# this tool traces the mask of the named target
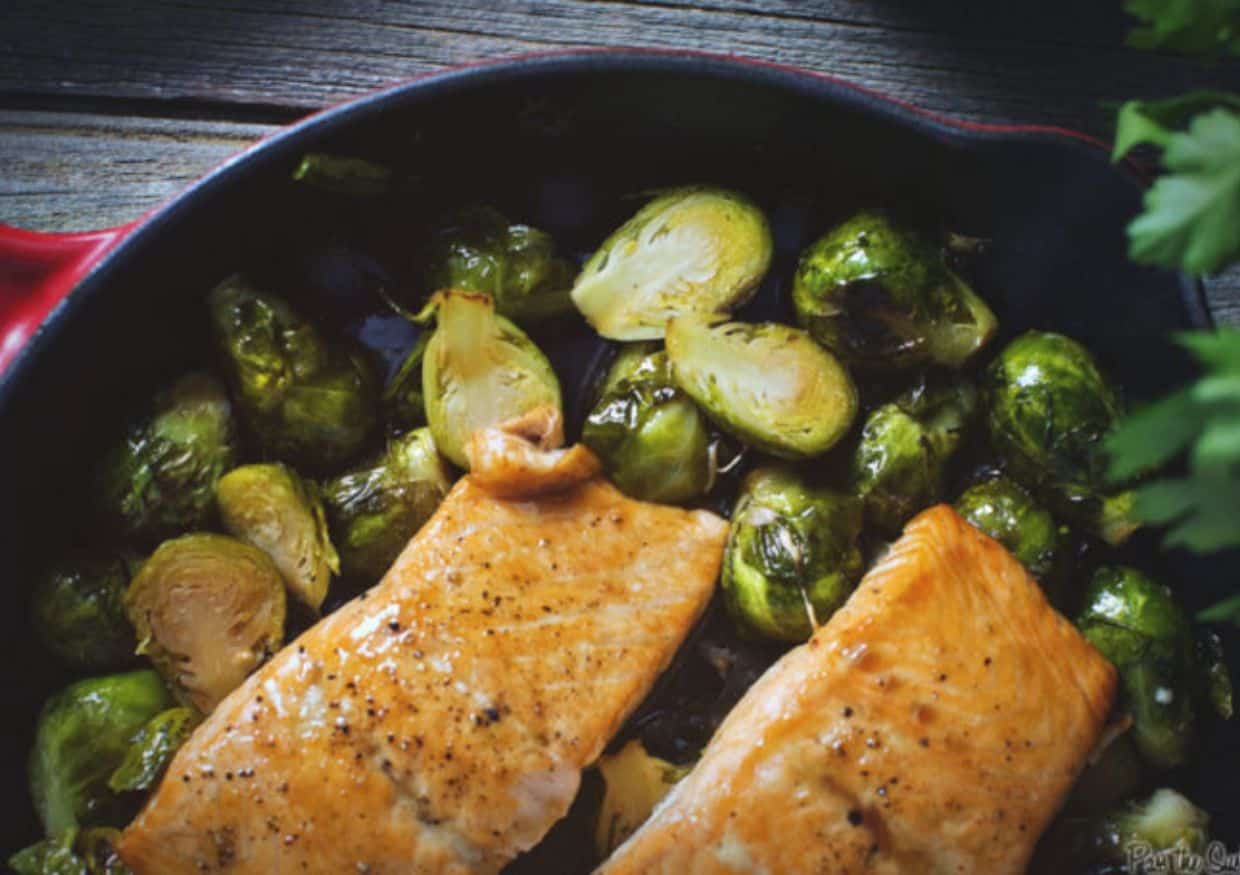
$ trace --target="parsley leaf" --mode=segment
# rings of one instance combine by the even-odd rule
[[[1168,173],[1159,178],[1144,196],[1144,212],[1128,226],[1130,256],[1137,261],[1202,273],[1215,272],[1240,252],[1240,113],[1218,108],[1195,117],[1185,132],[1168,135],[1163,159]]]
[[[1165,50],[1185,54],[1213,57],[1228,53],[1240,55],[1240,0],[1127,0],[1124,9],[1147,25],[1134,29],[1129,35],[1128,44],[1136,48]]]
[[[1201,553],[1240,545],[1240,329],[1222,329],[1212,333],[1183,334],[1177,338],[1203,366],[1206,372],[1195,383],[1127,417],[1107,440],[1110,476],[1121,483],[1187,451],[1188,476],[1159,479],[1136,488],[1136,515],[1147,523],[1171,525],[1165,542],[1170,546],[1184,546]]]
[[[1147,144],[1164,148],[1173,133],[1183,130],[1195,115],[1211,109],[1222,107],[1240,110],[1240,95],[1223,92],[1203,90],[1172,98],[1152,101],[1131,100],[1123,104],[1118,112],[1115,143],[1112,158],[1117,161],[1138,145]]]
[[[1230,622],[1240,627],[1240,595],[1237,595],[1216,604],[1196,614],[1198,620],[1206,622]]]

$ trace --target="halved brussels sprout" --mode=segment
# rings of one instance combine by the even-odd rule
[[[555,257],[555,243],[549,234],[526,225],[510,223],[504,215],[491,207],[475,206],[460,210],[435,231],[426,274],[427,287],[432,290],[459,289],[491,295],[498,313],[519,323],[525,324],[571,312],[574,307],[570,295],[576,270],[569,261]]]
[[[108,779],[128,751],[134,734],[151,718],[174,703],[157,673],[147,670],[80,680],[49,698],[40,714],[28,771],[32,799],[48,836],[58,836],[79,826],[97,824],[122,825],[128,812],[123,802],[108,788]]]
[[[756,289],[770,265],[773,247],[768,221],[756,204],[736,192],[710,187],[685,187],[657,196],[610,236],[587,261],[572,291],[572,301],[601,336],[619,341],[662,338],[669,318],[685,314],[727,314],[743,303]]]
[[[990,440],[1013,476],[1041,495],[1051,508],[1111,544],[1121,544],[1139,526],[1133,515],[1133,492],[1110,492],[1103,441],[1124,412],[1119,395],[1099,370],[1091,354],[1080,343],[1060,334],[1032,331],[1018,337],[1003,349],[985,373]]]
[[[685,501],[707,493],[714,478],[718,445],[706,420],[689,396],[673,383],[666,354],[659,349],[635,361],[624,355],[613,364],[612,373],[626,373],[614,382],[610,373],[604,385],[609,387],[586,418],[581,441],[598,455],[615,485],[630,496],[641,500],[669,503]]]
[[[437,293],[437,327],[427,347],[423,363],[423,386],[428,424],[439,452],[459,467],[468,468],[465,447],[475,430],[512,419],[542,404],[561,408],[560,388],[555,374],[543,353],[516,325],[494,312],[494,304],[490,296],[453,290]]]
[[[281,298],[263,293],[238,274],[223,281],[208,296],[216,338],[222,350],[239,412],[246,425],[266,450],[285,461],[321,469],[344,463],[367,441],[377,420],[377,390],[370,366],[360,355],[326,342],[316,329]]]
[[[154,541],[206,525],[212,517],[214,488],[219,476],[234,464],[235,446],[230,403],[220,383],[208,374],[188,374],[156,399],[154,414],[131,427],[125,439],[105,456],[97,475],[97,491],[106,523],[126,536],[145,541]]]
[[[126,610],[139,638],[139,650],[148,656],[179,698],[206,714],[281,645],[286,610],[285,587],[278,568],[263,550],[233,538],[214,534],[192,534],[163,543],[141,568],[125,595]]]
[[[604,794],[597,818],[595,832],[595,848],[599,859],[605,859],[644,823],[658,804],[690,770],[692,766],[676,765],[649,754],[639,740],[633,739],[614,754],[604,755],[599,759],[598,767],[604,782]]]
[[[32,615],[34,626],[44,644],[70,667],[85,671],[115,670],[133,662],[136,642],[124,609],[123,598],[136,563],[132,557],[118,555],[71,558],[60,560],[39,580],[32,595]]]
[[[394,440],[383,454],[371,464],[346,473],[322,484],[321,493],[327,508],[335,541],[339,546],[342,568],[346,576],[376,583],[388,569],[410,539],[435,510],[451,485],[449,471],[437,452],[429,429],[421,428]]]
[[[998,325],[993,313],[968,285],[945,265],[942,253],[910,231],[897,227],[884,212],[863,211],[830,231],[804,251],[794,278],[792,294],[799,324],[850,365],[877,370],[891,370],[933,363],[953,368],[959,367],[990,340]]]
[[[1096,570],[1085,593],[1085,605],[1076,622],[1085,637],[1119,669],[1123,703],[1133,718],[1133,738],[1144,758],[1156,767],[1169,768],[1183,763],[1189,755],[1195,735],[1195,697],[1198,679],[1191,624],[1169,588],[1133,568],[1107,566]]]
[[[281,464],[256,464],[236,468],[220,479],[217,488],[217,502],[224,527],[235,537],[260,548],[270,556],[281,573],[290,593],[317,612],[325,599],[332,575],[340,572],[340,561],[329,537],[322,504],[318,496],[293,470]]]
[[[857,393],[849,374],[836,359],[801,330],[777,323],[751,324],[719,321],[713,317],[681,316],[668,323],[666,343],[673,379],[720,427],[758,449],[783,458],[798,459],[816,456],[831,448],[847,432],[857,413]]]
[[[787,468],[757,468],[746,477],[733,516],[722,569],[722,587],[728,612],[744,630],[760,636],[792,642],[803,642],[845,602],[863,572],[863,559],[858,543],[862,527],[862,505],[856,498],[808,486]]]
[[[1030,494],[1011,478],[999,475],[975,484],[966,490],[956,501],[955,508],[960,515],[974,526],[1003,545],[1026,567],[1030,574],[1052,590],[1063,575],[1068,547],[1068,529],[1058,524],[1050,513],[1039,505]]]
[[[913,515],[941,497],[947,463],[958,447],[977,407],[977,394],[972,384],[962,379],[941,383],[922,379],[892,402],[877,408],[867,419],[852,461],[853,490],[864,499],[867,518],[886,535],[895,536]]]
[[[174,754],[189,737],[199,720],[197,712],[187,707],[176,707],[160,712],[144,724],[132,738],[129,748],[108,780],[108,788],[115,792],[150,790],[158,783]]]

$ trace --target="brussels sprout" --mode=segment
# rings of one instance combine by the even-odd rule
[[[423,360],[426,348],[431,336],[431,332],[422,332],[399,369],[385,388],[382,397],[382,402],[389,428],[398,434],[426,424],[426,414],[423,387]]]
[[[1172,789],[1160,788],[1145,800],[1129,803],[1099,820],[1093,831],[1093,850],[1095,858],[1105,862],[1127,864],[1134,872],[1159,871],[1201,871],[1170,868],[1176,850],[1201,855],[1208,841],[1209,816],[1185,797]],[[1165,862],[1157,869],[1155,861],[1161,857]]]
[[[956,501],[955,509],[968,522],[1003,545],[1024,565],[1031,575],[1051,589],[1062,578],[1068,556],[1068,529],[1056,523],[1052,515],[1038,504],[1029,493],[1011,478],[999,475],[970,486]]]
[[[600,457],[614,484],[628,495],[642,500],[669,503],[685,501],[708,492],[712,484],[718,447],[704,418],[690,398],[673,383],[665,352],[656,350],[634,363],[623,357],[615,364],[631,374],[613,383],[610,376],[604,385],[611,385],[587,417],[581,440]]]
[[[382,456],[369,465],[343,474],[323,484],[321,490],[328,512],[335,541],[339,546],[343,571],[347,576],[375,582],[386,572],[410,539],[435,510],[451,485],[449,471],[438,454],[429,429],[423,428],[411,432],[392,442]]]
[[[101,671],[121,668],[133,662],[136,642],[123,605],[123,596],[131,577],[134,563],[130,557],[117,555],[72,558],[59,561],[38,581],[32,595],[32,619],[40,638],[49,649],[72,668],[84,671]]]
[[[120,834],[118,830],[107,828],[93,828],[80,832],[72,829],[27,848],[9,858],[8,863],[16,875],[131,875],[131,871],[120,859],[114,848]]]
[[[604,782],[604,794],[597,818],[595,832],[595,848],[599,859],[605,859],[644,823],[658,804],[676,784],[689,773],[691,766],[673,764],[648,753],[640,741],[635,739],[628,742],[617,753],[600,757],[598,767]]]
[[[495,313],[493,302],[487,295],[449,290],[438,294],[437,327],[427,347],[423,363],[423,386],[428,424],[439,452],[459,467],[468,468],[465,447],[476,429],[513,419],[536,407],[546,405],[561,408],[561,396],[557,378],[545,356],[523,332],[507,319]]]
[[[653,377],[661,377],[669,372],[666,357],[661,344],[652,341],[621,344],[593,397],[596,404],[609,392],[625,380],[643,380]]]
[[[727,609],[742,629],[763,637],[796,642],[804,641],[845,602],[863,572],[863,559],[858,544],[863,518],[861,503],[853,497],[807,486],[786,468],[770,467],[753,470],[746,478],[732,517],[732,526],[726,546],[722,572],[722,586]]]
[[[198,722],[198,715],[192,708],[176,707],[161,712],[153,717],[139,729],[132,739],[128,750],[108,779],[108,787],[114,792],[149,790],[157,784],[175,753],[188,738]]]
[[[123,802],[108,788],[107,780],[127,752],[134,733],[159,712],[174,704],[158,675],[150,669],[77,681],[50,698],[41,712],[29,764],[30,791],[46,833],[54,837],[83,824],[120,824],[125,814]]]
[[[572,311],[571,290],[576,271],[571,263],[555,256],[555,243],[547,233],[523,224],[513,224],[501,213],[490,207],[476,206],[462,210],[450,218],[435,232],[426,273],[427,287],[432,290],[457,289],[487,294],[493,298],[497,312],[519,323],[530,323]]]
[[[207,714],[281,644],[286,610],[285,587],[278,569],[264,551],[238,540],[217,534],[192,534],[163,543],[145,563],[125,594],[126,611],[138,635],[140,652],[147,654],[179,698]]]
[[[734,322],[722,323],[709,317],[685,316],[671,320],[667,332],[667,352],[674,380],[719,426],[745,442],[774,456],[793,459],[809,458],[827,451],[846,433],[857,412],[857,392],[848,373],[833,356],[798,329],[776,323],[750,324]]]
[[[746,301],[756,289],[770,265],[773,247],[771,233],[763,212],[744,196],[721,188],[690,187],[671,190],[655,198],[604,241],[583,268],[572,291],[572,301],[600,335],[615,340],[661,339],[669,318],[683,314],[727,314]]]
[[[977,393],[971,384],[961,379],[938,385],[923,379],[892,402],[877,408],[867,419],[852,460],[853,490],[864,500],[867,519],[885,534],[894,536],[916,512],[937,500],[942,492],[947,463],[958,447],[977,406]]]
[[[217,489],[217,499],[221,518],[225,527],[232,535],[261,549],[270,556],[281,573],[290,593],[317,612],[325,598],[333,573],[339,573],[340,561],[329,537],[321,500],[293,470],[281,464],[256,464],[236,468],[220,479]]]
[[[1119,669],[1124,702],[1133,719],[1133,738],[1144,757],[1153,765],[1169,769],[1186,761],[1193,741],[1195,718],[1194,710],[1195,664],[1190,623],[1169,589],[1135,569],[1124,567],[1101,567],[1093,575],[1085,595],[1085,605],[1076,623],[1086,638]]]
[[[154,414],[131,427],[124,440],[107,453],[97,473],[96,490],[105,522],[124,535],[146,541],[154,541],[205,525],[211,520],[215,484],[221,474],[234,464],[235,448],[230,404],[221,384],[207,374],[190,374],[157,397]]]
[[[998,326],[992,311],[944,262],[942,253],[910,231],[898,227],[882,212],[864,210],[811,244],[803,253],[793,281],[792,295],[798,321],[820,342],[837,353],[846,363],[869,369],[891,370],[934,363],[956,369],[988,342]]]
[[[987,420],[991,441],[1014,477],[1040,494],[1055,511],[1113,545],[1121,543],[1138,527],[1133,515],[1132,492],[1108,492],[1103,441],[1124,411],[1119,396],[1103,376],[1089,352],[1078,342],[1059,334],[1033,331],[1020,336],[1006,346],[986,371]]]
[[[377,394],[374,377],[367,362],[358,355],[327,343],[316,329],[280,298],[263,293],[237,274],[218,285],[208,297],[216,337],[223,353],[238,409],[247,427],[267,451],[284,460],[321,469],[344,463],[363,446],[377,420]]]

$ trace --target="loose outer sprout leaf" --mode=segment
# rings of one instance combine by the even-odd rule
[[[365,159],[319,153],[310,153],[305,155],[291,176],[295,181],[304,182],[318,188],[339,193],[360,196],[372,196],[385,194],[389,189],[393,174],[391,168]]]
[[[1194,118],[1187,131],[1168,136],[1163,160],[1168,171],[1146,192],[1143,212],[1129,226],[1130,256],[1136,261],[1203,274],[1216,271],[1240,252],[1240,112],[1217,108]]]

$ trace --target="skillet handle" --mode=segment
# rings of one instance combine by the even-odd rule
[[[74,233],[45,233],[26,230],[0,224],[0,376],[6,370],[46,317],[88,272],[100,258],[131,230],[131,225],[104,230]]]

